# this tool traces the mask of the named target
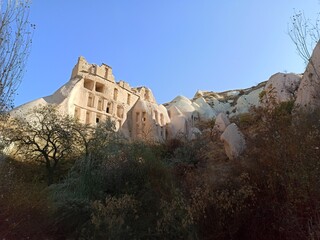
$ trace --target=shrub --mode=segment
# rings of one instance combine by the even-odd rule
[[[320,191],[318,187],[320,182],[318,177],[320,173],[320,156],[318,151],[318,147],[320,139],[320,126],[317,112],[310,114],[296,111],[294,116],[292,116],[293,102],[287,102],[275,107],[272,111],[261,113],[265,120],[253,141],[249,144],[254,151],[247,151],[247,156],[242,160],[256,162],[256,168],[251,169],[255,175],[255,181],[259,189],[257,193],[257,205],[254,211],[254,217],[249,222],[247,230],[253,228],[252,239],[310,239],[314,236],[318,236],[317,230],[317,216],[319,215]],[[266,225],[271,226],[266,229]]]
[[[94,236],[98,239],[115,239],[111,236],[121,239],[134,237],[138,239],[167,238],[172,235],[177,236],[184,236],[189,232],[187,228],[170,228],[168,224],[179,226],[185,226],[184,220],[188,213],[176,203],[176,197],[177,191],[171,175],[170,167],[158,159],[151,146],[141,142],[130,143],[110,141],[97,152],[91,152],[88,156],[78,160],[76,164],[65,181],[52,187],[53,198],[57,207],[56,221],[57,231],[71,237],[87,239],[88,236]],[[164,203],[172,204],[178,210],[174,213],[169,213]],[[165,231],[158,228],[159,224],[167,227]],[[169,219],[167,214],[174,214]]]
[[[37,165],[27,164],[10,159],[1,160],[0,167],[0,223],[0,236],[4,239],[44,239],[51,237],[50,230],[51,220],[50,201],[48,201],[45,181],[42,181],[43,176],[38,174],[39,168]]]

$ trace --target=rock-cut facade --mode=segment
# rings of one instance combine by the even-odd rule
[[[162,105],[158,105],[150,89],[146,87],[141,87],[133,88],[127,83],[123,81],[116,82],[111,67],[105,64],[99,65],[93,64],[89,64],[83,57],[79,57],[78,61],[72,71],[70,80],[53,94],[49,96],[38,99],[20,106],[12,111],[11,115],[20,116],[26,116],[27,112],[33,107],[41,105],[55,104],[63,114],[67,114],[76,118],[82,123],[94,125],[107,119],[110,119],[115,122],[116,129],[120,131],[127,137],[133,139],[142,139],[163,140],[167,138],[169,134],[167,127],[170,121],[166,108]]]
[[[183,96],[178,96],[168,103],[158,105],[152,92],[148,87],[132,87],[125,81],[116,81],[111,67],[105,64],[98,65],[89,63],[81,56],[72,71],[70,80],[53,94],[30,102],[20,106],[11,111],[11,115],[16,116],[28,117],[28,113],[31,108],[41,105],[55,104],[63,114],[67,114],[76,118],[82,123],[94,125],[109,118],[116,124],[116,129],[124,134],[127,138],[160,141],[183,135],[189,139],[195,139],[201,132],[197,127],[199,121],[206,121],[216,119],[219,124],[219,114],[222,113],[229,117],[249,112],[251,108],[260,106],[268,108],[285,101],[295,101],[295,106],[320,106],[317,94],[320,84],[312,79],[317,79],[318,73],[314,71],[319,69],[319,56],[320,42],[316,47],[306,71],[304,74],[278,73],[271,76],[269,80],[247,89],[230,90],[223,92],[202,91],[198,90],[192,100]]]

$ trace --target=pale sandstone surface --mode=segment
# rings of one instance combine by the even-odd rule
[[[236,103],[235,107],[235,111],[230,111],[233,112],[236,114],[232,114],[230,115],[235,115],[249,112],[252,107],[257,107],[261,105],[259,96],[261,92],[262,92],[264,88],[260,87],[262,88],[259,88],[249,92],[248,94],[245,94],[239,97]]]
[[[129,84],[123,81],[116,82],[112,72],[112,68],[105,64],[99,66],[95,64],[90,64],[82,57],[80,57],[72,72],[70,80],[53,94],[50,96],[44,97],[20,106],[13,110],[11,114],[15,116],[24,116],[30,109],[39,105],[56,104],[61,112],[78,118],[80,122],[90,124],[95,124],[109,118],[115,122],[117,130],[122,131],[125,136],[134,139],[140,138],[158,140],[166,138],[166,126],[170,121],[168,114],[164,106],[158,105],[150,89],[145,87],[132,88]]]
[[[197,127],[198,121],[208,121],[214,118],[220,113],[224,113],[230,115],[240,112],[248,111],[248,107],[251,103],[256,105],[257,94],[253,94],[255,90],[247,89],[245,95],[240,95],[240,90],[229,91],[222,93],[217,93],[202,91],[198,91],[195,98],[191,100],[183,96],[178,96],[170,102],[164,105],[158,105],[152,92],[148,87],[139,87],[133,88],[127,83],[123,81],[116,82],[115,78],[112,72],[112,68],[106,64],[98,65],[88,63],[83,57],[79,57],[78,62],[73,69],[70,80],[53,94],[22,105],[12,111],[11,114],[15,116],[26,116],[27,112],[32,108],[41,105],[56,104],[61,112],[78,118],[80,122],[90,124],[95,124],[108,118],[114,121],[116,125],[116,129],[120,131],[127,137],[133,139],[147,139],[159,141],[169,138],[173,138],[179,135],[183,135],[192,140],[200,131]]]
[[[193,140],[197,139],[202,133],[198,128],[194,127],[192,127],[189,132],[188,139]]]
[[[209,120],[215,117],[216,114],[215,113],[211,107],[204,99],[205,98],[200,97],[195,100],[194,100],[192,104],[195,109],[199,115],[199,118],[202,120]]]
[[[320,68],[320,47],[318,43],[305,73],[301,75],[290,73],[278,73],[271,76],[269,80],[247,89],[239,89],[216,93],[218,92],[198,90],[192,100],[182,96],[178,96],[170,102],[162,105],[157,103],[152,91],[146,87],[132,87],[124,81],[116,81],[111,67],[105,64],[99,65],[88,63],[83,57],[79,57],[78,61],[72,71],[70,80],[53,94],[22,105],[11,111],[11,115],[26,117],[27,112],[32,108],[41,105],[56,104],[61,112],[78,118],[80,122],[93,125],[108,118],[115,122],[117,130],[121,131],[126,137],[133,139],[147,139],[160,141],[183,134],[191,140],[200,132],[196,125],[201,121],[207,121],[216,118],[216,127],[225,132],[231,124],[227,118],[240,114],[249,112],[252,107],[265,106],[271,98],[277,103],[295,99],[296,106],[301,106],[314,108],[320,106],[320,82],[319,73],[315,70]]]
[[[265,93],[261,98],[263,105],[267,107],[276,104],[287,101],[294,100],[295,98],[301,81],[302,75],[300,75],[292,73],[276,73],[270,77],[264,89]]]
[[[167,109],[169,109],[174,106],[175,107],[184,115],[188,118],[191,118],[192,115],[195,111],[195,109],[193,105],[192,104],[191,100],[183,96],[177,96],[177,97],[173,99],[170,103],[168,103]]]
[[[230,126],[230,122],[228,118],[225,113],[219,113],[217,117],[216,116],[215,124],[216,125],[214,125],[216,129],[220,132],[222,132],[226,129],[229,124]]]
[[[245,140],[243,135],[236,124],[232,123],[227,127],[223,133],[220,138],[224,145],[225,150],[226,154],[230,160],[237,159],[240,155],[245,149]]]
[[[297,96],[295,101],[295,105],[303,109],[307,108],[313,110],[320,107],[320,43],[319,41],[313,51],[312,55],[308,64],[306,70],[303,75],[300,85],[298,89]]]

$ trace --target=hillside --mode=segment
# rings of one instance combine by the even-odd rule
[[[2,116],[1,127],[3,151],[0,164],[1,189],[0,206],[0,236],[4,239],[263,239],[320,239],[320,153],[320,110],[320,77],[320,43],[315,49],[304,74],[276,73],[268,80],[250,88],[233,90],[218,93],[210,91],[198,91],[192,99],[180,96],[163,105],[157,103],[150,88],[144,87],[133,87],[122,81],[116,82],[110,66],[103,64],[99,66],[87,63],[84,58],[79,58],[69,82],[52,95],[31,102],[14,109],[9,116]]]

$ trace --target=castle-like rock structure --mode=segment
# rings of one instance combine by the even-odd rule
[[[150,89],[146,87],[132,87],[127,83],[123,81],[116,82],[111,67],[105,64],[99,65],[88,63],[83,57],[79,57],[78,61],[72,71],[70,80],[53,94],[33,101],[20,106],[11,111],[11,116],[28,116],[27,112],[32,108],[41,105],[56,104],[61,112],[77,118],[80,122],[93,125],[110,118],[115,123],[116,129],[121,132],[128,138],[160,141],[180,135],[184,135],[189,139],[193,139],[201,133],[197,126],[197,121],[205,121],[215,118],[221,113],[229,117],[248,112],[251,107],[261,106],[268,107],[284,101],[295,101],[296,106],[309,106],[318,105],[318,97],[312,94],[318,90],[318,82],[309,80],[313,78],[318,79],[319,55],[320,44],[317,44],[309,64],[304,74],[282,73],[277,73],[271,76],[269,80],[247,89],[232,90],[218,93],[209,91],[197,91],[193,99],[189,99],[183,96],[178,96],[170,102],[162,105],[157,103]],[[317,82],[314,86],[310,82]]]
[[[32,101],[17,108],[12,111],[12,115],[24,116],[29,109],[39,105],[56,104],[61,112],[77,118],[80,122],[93,125],[107,119],[108,118],[115,122],[116,129],[121,131],[126,137],[134,139],[142,138],[145,139],[162,140],[167,138],[169,134],[168,130],[170,121],[166,108],[162,105],[158,105],[150,89],[143,87],[133,88],[127,83],[123,81],[116,82],[112,72],[112,68],[105,64],[99,66],[95,64],[89,64],[83,57],[79,57],[78,61],[72,71],[71,77],[69,81],[52,95]]]

